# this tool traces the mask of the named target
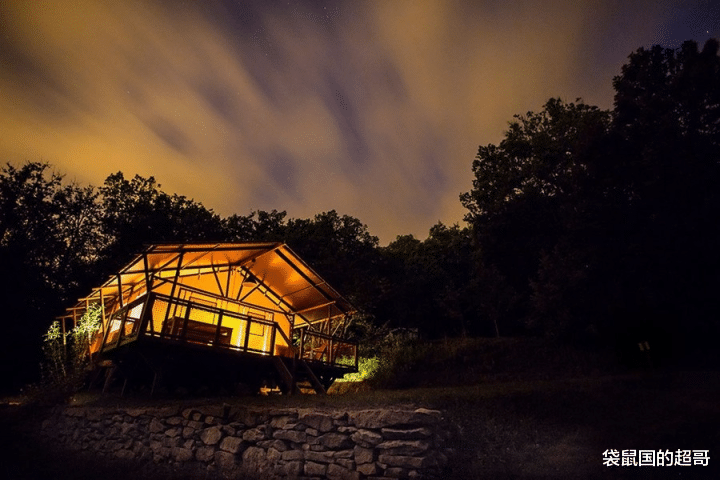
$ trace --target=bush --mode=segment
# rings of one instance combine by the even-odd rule
[[[100,328],[103,308],[99,305],[91,305],[72,330],[62,334],[59,321],[53,322],[43,337],[43,345],[42,349],[45,360],[41,364],[41,380],[40,384],[29,387],[28,393],[39,401],[54,403],[63,399],[80,389],[84,383],[91,363],[89,348],[93,336]]]
[[[416,339],[405,339],[401,338],[388,341],[381,349],[377,361],[377,366],[367,380],[374,388],[409,388],[414,386],[416,374],[423,366],[431,356],[431,345]]]

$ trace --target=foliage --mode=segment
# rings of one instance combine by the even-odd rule
[[[432,349],[431,344],[415,339],[400,338],[396,339],[390,337],[381,350],[377,362],[377,366],[367,380],[369,384],[375,388],[408,388],[413,386],[414,374],[420,368],[428,357]]]
[[[380,366],[380,362],[378,357],[360,357],[358,363],[358,372],[346,374],[341,378],[335,381],[338,382],[359,382],[367,380],[373,376]]]
[[[0,291],[0,300],[6,320],[4,334],[0,340],[0,375],[4,379],[3,388],[18,387],[35,373],[29,369],[36,364],[40,350],[40,339],[49,319],[56,315],[61,306],[77,296],[80,290],[86,288],[104,241],[98,221],[99,205],[96,192],[91,188],[64,183],[61,175],[55,172],[45,163],[29,163],[18,168],[9,164],[0,169],[0,262],[7,274]],[[18,363],[17,358],[27,359]]]
[[[500,144],[480,147],[473,165],[473,189],[461,196],[478,246],[478,269],[493,271],[507,283],[507,293],[495,300],[502,324],[522,320],[529,331],[577,342],[612,342],[623,348],[636,348],[637,341],[650,340],[658,349],[681,349],[691,341],[702,341],[720,330],[713,316],[719,305],[717,300],[720,232],[715,222],[720,214],[720,195],[716,194],[720,175],[720,62],[717,41],[709,40],[701,52],[695,42],[686,42],[679,51],[657,47],[635,51],[614,82],[616,93],[614,109],[608,112],[582,104],[550,99],[541,112],[517,116]],[[516,308],[508,309],[500,303],[513,296]]]
[[[35,395],[46,401],[51,401],[56,398],[61,399],[77,390],[84,383],[91,361],[89,354],[89,347],[94,335],[100,329],[102,316],[102,309],[101,305],[93,304],[78,321],[75,327],[63,334],[59,321],[53,322],[43,337],[43,352],[45,359],[41,364],[42,380],[40,384],[35,386]]]
[[[60,321],[55,321],[50,326],[43,338],[43,351],[45,358],[45,362],[41,366],[44,383],[57,383],[62,381],[68,377],[68,368],[66,356],[65,343],[67,339],[67,333],[61,333]]]
[[[439,222],[430,229],[428,238],[422,242],[411,235],[398,236],[396,240],[382,250],[384,258],[384,289],[378,301],[380,315],[388,319],[393,327],[418,328],[426,337],[437,338],[447,335],[457,335],[478,334],[483,331],[483,326],[476,321],[478,314],[471,282],[474,274],[473,263],[473,248],[470,230],[456,224],[450,227]]]
[[[91,360],[89,354],[91,345],[95,334],[102,326],[102,318],[103,310],[100,304],[92,304],[78,321],[76,326],[70,331],[72,349],[71,360],[72,368],[74,372],[84,372],[90,364]]]
[[[108,241],[103,251],[103,273],[109,275],[131,256],[142,250],[145,245],[155,243],[189,242],[194,241],[217,241],[222,239],[223,233],[220,217],[200,203],[177,194],[170,195],[163,191],[160,184],[152,177],[146,178],[136,175],[130,180],[126,180],[122,172],[117,172],[106,179],[104,185],[98,189],[102,202],[102,212],[99,220]]]

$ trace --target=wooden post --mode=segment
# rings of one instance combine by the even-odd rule
[[[358,349],[358,345],[356,344],[354,344],[354,367],[356,371],[358,370],[359,362]]]
[[[244,347],[244,351],[247,352],[248,350],[249,339],[250,335],[251,325],[251,317],[248,316],[246,322],[247,326],[246,327],[245,336]]]
[[[138,336],[144,334],[147,330],[148,321],[152,319],[152,306],[154,302],[154,295],[148,292],[146,295],[146,299],[144,303],[140,318],[140,324],[138,330]],[[154,332],[154,326],[153,329]]]
[[[222,320],[223,315],[221,310],[218,314],[218,321],[215,338],[214,341],[213,346],[215,346],[219,345],[220,340],[220,336]]]
[[[305,334],[305,330],[301,328],[300,333],[300,350],[299,357],[300,359],[304,358],[304,346]]]
[[[62,335],[63,346],[65,349],[66,345],[66,328],[65,323],[66,319],[67,318],[63,317],[60,319]],[[73,310],[73,318],[76,314],[76,310]]]
[[[130,310],[130,308],[125,308],[122,315],[122,319],[120,324],[120,328],[117,341],[116,340],[116,345],[119,346],[124,336],[124,332],[126,320]]]
[[[191,308],[191,304],[189,301],[186,307],[186,312],[183,321],[183,330],[181,336],[180,334],[180,338],[183,342],[187,340],[187,329]]]
[[[273,323],[272,327],[271,336],[270,355],[274,355],[274,349],[276,337],[276,330],[279,326],[277,324]]]
[[[164,330],[168,319],[169,318],[171,303],[173,300],[178,279],[181,268],[184,252],[181,252],[178,258],[178,263],[170,294],[164,320],[163,321],[163,325],[162,329]],[[147,269],[146,272],[147,275]],[[189,306],[188,309],[189,312]]]

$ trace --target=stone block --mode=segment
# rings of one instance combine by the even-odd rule
[[[409,473],[407,469],[398,467],[391,467],[384,470],[384,477],[397,478],[407,478]]]
[[[350,436],[350,437],[354,442],[360,444],[364,444],[373,446],[379,444],[384,440],[382,436],[378,433],[370,430],[364,429],[360,429]]]
[[[159,452],[162,447],[163,447],[163,443],[159,441],[150,441],[149,448],[154,452]]]
[[[156,433],[163,432],[165,429],[165,425],[161,422],[155,418],[153,418],[149,426],[149,429],[150,433]]]
[[[358,472],[348,469],[336,464],[331,464],[327,466],[327,471],[326,475],[329,480],[359,480],[360,476]]]
[[[298,450],[289,450],[282,452],[281,457],[282,461],[292,461],[303,460],[305,457],[305,452]]]
[[[197,449],[195,453],[196,459],[202,462],[210,462],[214,458],[215,450],[213,447],[204,446]]]
[[[365,464],[359,465],[358,464],[355,470],[363,475],[369,476],[374,475],[378,473],[378,469],[376,464],[374,462]]]
[[[173,416],[175,417],[170,417],[164,421],[167,423],[167,424],[173,426],[182,424],[184,419],[180,416]]]
[[[414,456],[422,454],[429,449],[430,445],[427,441],[421,440],[391,440],[380,443],[376,447],[377,449],[388,455],[407,455]]]
[[[271,427],[277,429],[284,429],[286,425],[295,423],[295,417],[287,415],[283,415],[281,416],[276,416],[271,419],[270,424]]]
[[[308,461],[305,463],[304,470],[305,475],[310,476],[314,476],[325,477],[327,472],[327,465]]]
[[[305,460],[320,463],[332,463],[334,460],[333,452],[322,452],[307,451],[305,454]]]
[[[424,457],[419,457],[396,455],[384,455],[382,454],[377,457],[379,462],[390,467],[398,467],[410,469],[420,469],[428,463]]]
[[[298,417],[298,422],[304,424],[321,432],[330,432],[333,428],[333,420],[331,416],[321,413],[314,412],[316,413],[304,413]]]
[[[187,426],[196,430],[199,430],[205,428],[205,426],[203,422],[191,420],[187,422]]]
[[[230,436],[223,438],[220,444],[220,450],[228,452],[235,454],[242,451],[243,443],[242,438]]]
[[[351,459],[347,458],[336,458],[335,461],[336,464],[341,466],[349,470],[354,470],[355,466],[355,462]]]
[[[242,437],[245,441],[254,443],[260,441],[265,440],[266,436],[265,431],[258,428],[252,428],[245,431]]]
[[[356,446],[354,449],[354,459],[357,464],[363,464],[370,463],[374,461],[374,453],[373,449]]]
[[[233,469],[236,465],[236,458],[234,454],[228,452],[222,451],[217,451],[214,455],[215,463],[219,469],[224,470],[229,470]]]
[[[276,430],[273,434],[274,438],[282,440],[286,440],[295,443],[305,443],[307,440],[307,435],[305,432],[294,430]]]
[[[222,437],[222,432],[219,427],[215,426],[216,427],[211,427],[204,430],[200,433],[200,439],[207,445],[214,445],[218,443]]]
[[[319,443],[331,449],[342,449],[352,447],[352,443],[350,439],[347,435],[331,432],[332,433],[327,433],[318,438]]]
[[[281,452],[288,450],[288,446],[284,441],[277,439],[271,440],[265,440],[257,443],[257,445],[261,447],[266,449],[273,448]]]
[[[267,457],[267,453],[265,449],[253,446],[249,446],[243,453],[242,460],[243,469],[249,472],[254,472],[257,477],[262,478],[257,474],[267,469],[268,464]]]
[[[182,463],[190,461],[193,457],[193,451],[188,448],[177,447],[173,447],[172,450],[172,455],[173,459],[177,462],[181,462]]]
[[[181,429],[179,428],[171,428],[165,431],[165,435],[171,438],[181,435]]]
[[[334,458],[353,458],[354,454],[354,451],[350,449],[345,449],[347,450],[339,450],[334,452]]]
[[[412,411],[404,410],[379,409],[375,410],[364,410],[353,412],[350,416],[350,423],[354,425],[358,428],[367,429],[372,429],[389,428],[399,426],[425,426],[437,424],[442,418],[441,412],[435,410],[421,409],[423,408]]]
[[[419,428],[405,429],[381,428],[381,434],[385,440],[420,440],[428,438],[432,436],[432,432],[429,428],[423,427],[417,427]]]
[[[267,460],[271,465],[275,465],[280,461],[282,453],[277,450],[273,448],[268,448],[266,456]]]
[[[297,478],[302,473],[303,469],[303,461],[290,461],[279,467],[278,469],[283,476],[291,478]]]

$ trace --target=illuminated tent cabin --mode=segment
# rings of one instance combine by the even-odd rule
[[[292,394],[304,382],[322,394],[335,379],[349,372],[357,371],[357,344],[340,338],[355,308],[285,245],[280,243],[228,243],[224,244],[180,244],[151,246],[74,307],[68,309],[61,322],[64,330],[69,322],[75,324],[92,304],[102,306],[102,326],[93,339],[90,348],[93,358],[106,366],[106,388],[112,379],[124,377],[123,392],[128,380],[152,382],[152,391],[159,382],[167,386],[197,384],[249,385],[256,389],[265,383]]]

